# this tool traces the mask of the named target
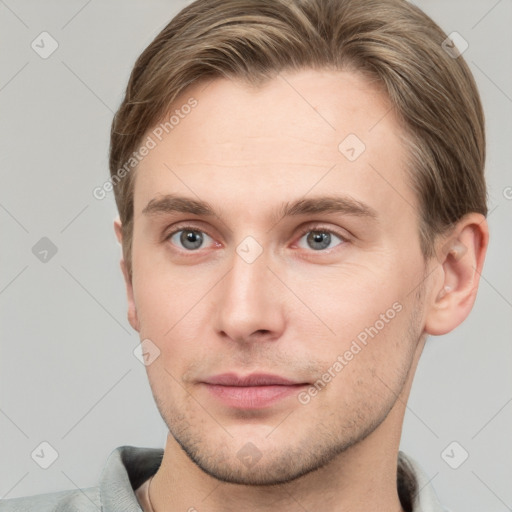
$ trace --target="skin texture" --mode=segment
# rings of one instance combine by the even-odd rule
[[[127,287],[129,323],[159,349],[161,354],[147,368],[149,382],[159,410],[170,431],[162,464],[150,486],[154,510],[244,511],[275,510],[401,510],[396,489],[396,461],[404,412],[414,373],[427,335],[447,333],[464,320],[473,305],[488,238],[486,221],[480,214],[468,214],[436,247],[436,256],[427,262],[421,254],[418,227],[418,202],[407,181],[406,157],[400,138],[400,128],[384,94],[353,72],[306,70],[278,76],[258,90],[225,78],[193,85],[176,100],[176,109],[193,96],[199,104],[144,157],[137,170],[134,196],[133,277],[131,281],[121,261]],[[256,372],[272,373],[311,386],[331,368],[331,380],[304,405],[295,393],[267,407],[255,410],[227,406],[215,398],[203,383],[206,378],[228,372],[246,375]],[[348,197],[373,209],[375,217],[342,213],[311,213],[298,216],[272,217],[283,202],[326,196]],[[208,202],[218,215],[210,216],[179,212],[143,212],[149,202],[161,199],[168,193]],[[351,133],[364,142],[365,150],[353,162],[337,147]],[[237,247],[250,235],[264,251],[250,264],[237,253]],[[197,249],[181,235],[187,226],[203,234]],[[370,325],[378,328],[356,354],[353,343]],[[245,464],[238,453],[245,448],[256,462]],[[332,367],[340,354],[345,362],[339,372]],[[118,239],[122,242],[120,224],[115,222]],[[352,349],[352,358],[342,356]]]

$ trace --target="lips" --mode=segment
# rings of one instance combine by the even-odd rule
[[[309,383],[296,381],[275,375],[260,373],[254,373],[246,376],[242,376],[232,373],[226,373],[207,378],[203,383],[210,395],[217,399],[220,403],[231,408],[244,409],[260,409],[268,407],[285,398],[296,394],[305,386],[309,385]]]
[[[217,375],[204,380],[207,384],[242,387],[259,386],[265,386],[280,385],[287,386],[303,384],[308,384],[303,382],[296,382],[276,375],[260,373],[255,373],[245,376],[239,376],[233,373],[224,373],[226,374]]]

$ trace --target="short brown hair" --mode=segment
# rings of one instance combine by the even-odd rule
[[[410,164],[411,184],[419,200],[421,249],[426,258],[432,256],[434,237],[443,233],[467,213],[476,212],[487,215],[487,196],[484,176],[485,154],[484,116],[478,91],[472,74],[463,58],[447,50],[445,32],[420,9],[404,0],[196,0],[177,14],[137,59],[128,82],[125,96],[112,122],[109,166],[117,205],[123,227],[123,253],[130,275],[133,222],[133,197],[136,167],[133,172],[118,174],[140,145],[145,134],[168,113],[174,100],[192,83],[217,77],[242,80],[249,85],[258,87],[284,70],[329,69],[358,71],[377,80],[387,93],[394,111],[403,126]]]

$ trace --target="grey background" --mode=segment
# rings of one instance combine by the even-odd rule
[[[95,485],[110,451],[123,444],[163,448],[167,431],[153,401],[144,367],[132,353],[139,340],[127,323],[125,292],[119,266],[120,250],[111,227],[116,211],[112,194],[100,202],[91,193],[108,178],[107,155],[111,117],[119,104],[134,60],[166,23],[185,5],[185,1],[57,1],[0,0],[0,56],[1,161],[0,215],[2,248],[0,252],[1,378],[0,425],[0,496],[7,498]],[[449,33],[456,30],[470,43],[465,55],[480,88],[487,118],[490,245],[477,301],[471,316],[454,333],[429,340],[419,367],[405,420],[402,449],[422,464],[443,503],[456,511],[504,511],[512,508],[512,343],[511,212],[512,161],[512,1],[423,0],[415,2]],[[48,59],[42,59],[30,46],[41,31],[48,31],[60,46]],[[58,451],[58,459],[47,469],[40,468],[30,454],[45,440]],[[451,469],[440,454],[454,440],[470,454],[458,469]],[[42,237],[48,237],[59,250],[43,264],[31,250]]]

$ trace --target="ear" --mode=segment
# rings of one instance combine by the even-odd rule
[[[128,312],[127,314],[128,320],[133,329],[139,332],[140,330],[140,325],[137,313],[134,297],[132,279],[129,275],[124,257],[121,257],[120,266],[123,274],[126,287],[127,300],[128,304]],[[118,217],[114,222],[114,228],[118,242],[122,245],[123,241],[122,236],[122,224]]]
[[[483,215],[475,213],[470,213],[463,217],[455,226],[448,237],[443,238],[441,246],[436,251],[442,269],[441,278],[437,280],[431,295],[432,301],[426,317],[425,330],[428,334],[435,335],[446,334],[462,323],[469,314],[474,304],[488,244],[489,236],[487,221]]]

